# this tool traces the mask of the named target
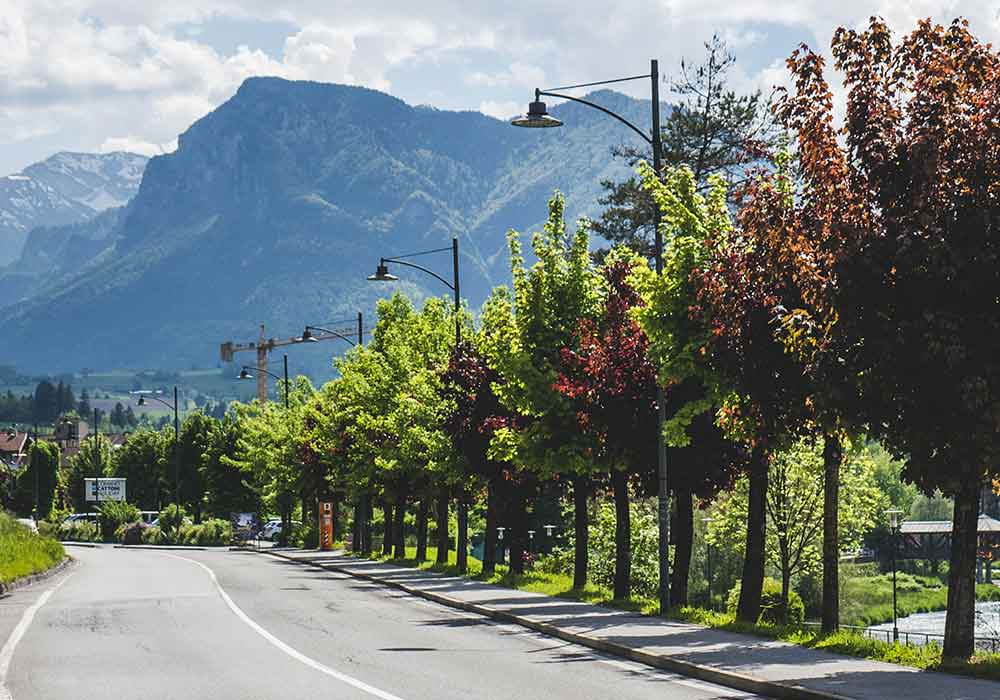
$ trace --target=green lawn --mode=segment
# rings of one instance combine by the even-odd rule
[[[868,626],[892,621],[892,574],[883,575],[860,577],[845,575],[840,598],[841,624]],[[945,610],[947,606],[947,588],[937,577],[919,576],[899,572],[897,578],[898,616],[903,617],[917,613]],[[989,584],[979,584],[977,588],[977,599],[985,601],[1000,600],[1000,587]]]
[[[8,583],[19,578],[48,569],[62,561],[65,555],[63,547],[58,541],[36,535],[8,515],[0,512],[0,583]]]

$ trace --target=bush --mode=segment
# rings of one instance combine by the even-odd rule
[[[805,607],[801,598],[794,590],[789,590],[789,599],[787,613],[781,599],[781,583],[767,576],[764,580],[761,601],[761,611],[758,621],[775,624],[800,624],[804,619]],[[741,582],[737,582],[729,592],[727,600],[727,610],[731,613],[735,612],[737,608],[741,589]]]
[[[123,501],[107,501],[101,504],[99,523],[102,540],[120,539],[119,531],[126,525],[139,521],[141,516],[138,507]]]
[[[95,542],[99,540],[97,525],[88,521],[75,521],[68,523],[64,523],[59,527],[58,534],[59,539],[64,541]]]
[[[160,528],[152,526],[143,529],[141,533],[141,544],[158,545],[168,544],[168,539]]]
[[[59,525],[55,523],[45,520],[37,521],[38,533],[39,535],[50,539],[59,539]]]
[[[232,526],[230,522],[222,519],[212,519],[198,525],[182,525],[176,540],[180,544],[195,546],[216,546],[228,544],[232,538]]]
[[[319,534],[317,524],[310,522],[302,526],[293,526],[291,541],[299,547],[307,549],[316,549],[319,545]]]
[[[168,537],[179,541],[179,530],[187,517],[187,514],[183,507],[173,504],[169,504],[160,512],[158,522],[159,529]]]
[[[147,528],[142,522],[134,522],[120,526],[116,532],[116,537],[122,544],[129,545],[137,545],[142,543],[143,530]]]
[[[39,536],[6,514],[0,512],[0,583],[6,583],[22,577],[48,569],[62,561],[65,555],[62,545],[58,542],[48,538]]]

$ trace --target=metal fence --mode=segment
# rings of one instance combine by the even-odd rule
[[[907,631],[899,630],[899,638],[902,643],[908,645],[920,646],[932,644],[943,645],[944,635],[940,634]],[[840,625],[839,630],[852,632],[861,636],[892,643],[892,629],[877,629],[859,626],[847,625]],[[975,645],[978,650],[997,653],[1000,649],[1000,637],[975,637]],[[802,622],[803,626],[809,628],[818,628],[822,625],[817,622]]]

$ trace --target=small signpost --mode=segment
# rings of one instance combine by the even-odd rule
[[[91,502],[116,501],[126,501],[126,478],[119,478],[103,477],[99,479],[91,478],[85,478],[85,493],[86,501]],[[99,493],[98,490],[98,481],[99,483]]]

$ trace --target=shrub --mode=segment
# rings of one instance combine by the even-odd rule
[[[195,546],[216,546],[228,544],[232,538],[232,526],[230,522],[222,519],[212,519],[197,525],[182,525],[176,539],[178,543]]]
[[[142,522],[133,522],[119,527],[116,531],[116,537],[122,544],[129,545],[136,545],[142,543],[143,530],[147,528]]]
[[[55,523],[45,520],[37,521],[38,533],[39,535],[50,539],[59,539],[59,525]]]
[[[183,507],[173,504],[169,504],[160,512],[158,526],[167,537],[178,540],[179,530],[187,516],[187,514]]]
[[[758,621],[776,624],[797,624],[803,622],[805,609],[802,599],[794,590],[790,590],[787,613],[781,599],[781,583],[767,576],[764,580],[761,601],[761,611]],[[741,582],[737,582],[729,592],[727,602],[727,610],[732,613],[736,611],[741,589]]]
[[[310,522],[302,526],[293,526],[291,541],[301,548],[310,549],[318,548],[319,544],[319,536],[317,524]]]
[[[157,545],[168,544],[168,539],[160,528],[151,526],[143,529],[141,533],[141,540],[142,544]]]
[[[123,501],[107,501],[101,504],[99,523],[102,538],[106,541],[113,538],[120,539],[119,530],[126,525],[136,522],[140,519],[140,510],[135,506]]]
[[[88,521],[75,521],[61,524],[58,531],[59,540],[67,541],[92,542],[99,541],[97,525]]]

